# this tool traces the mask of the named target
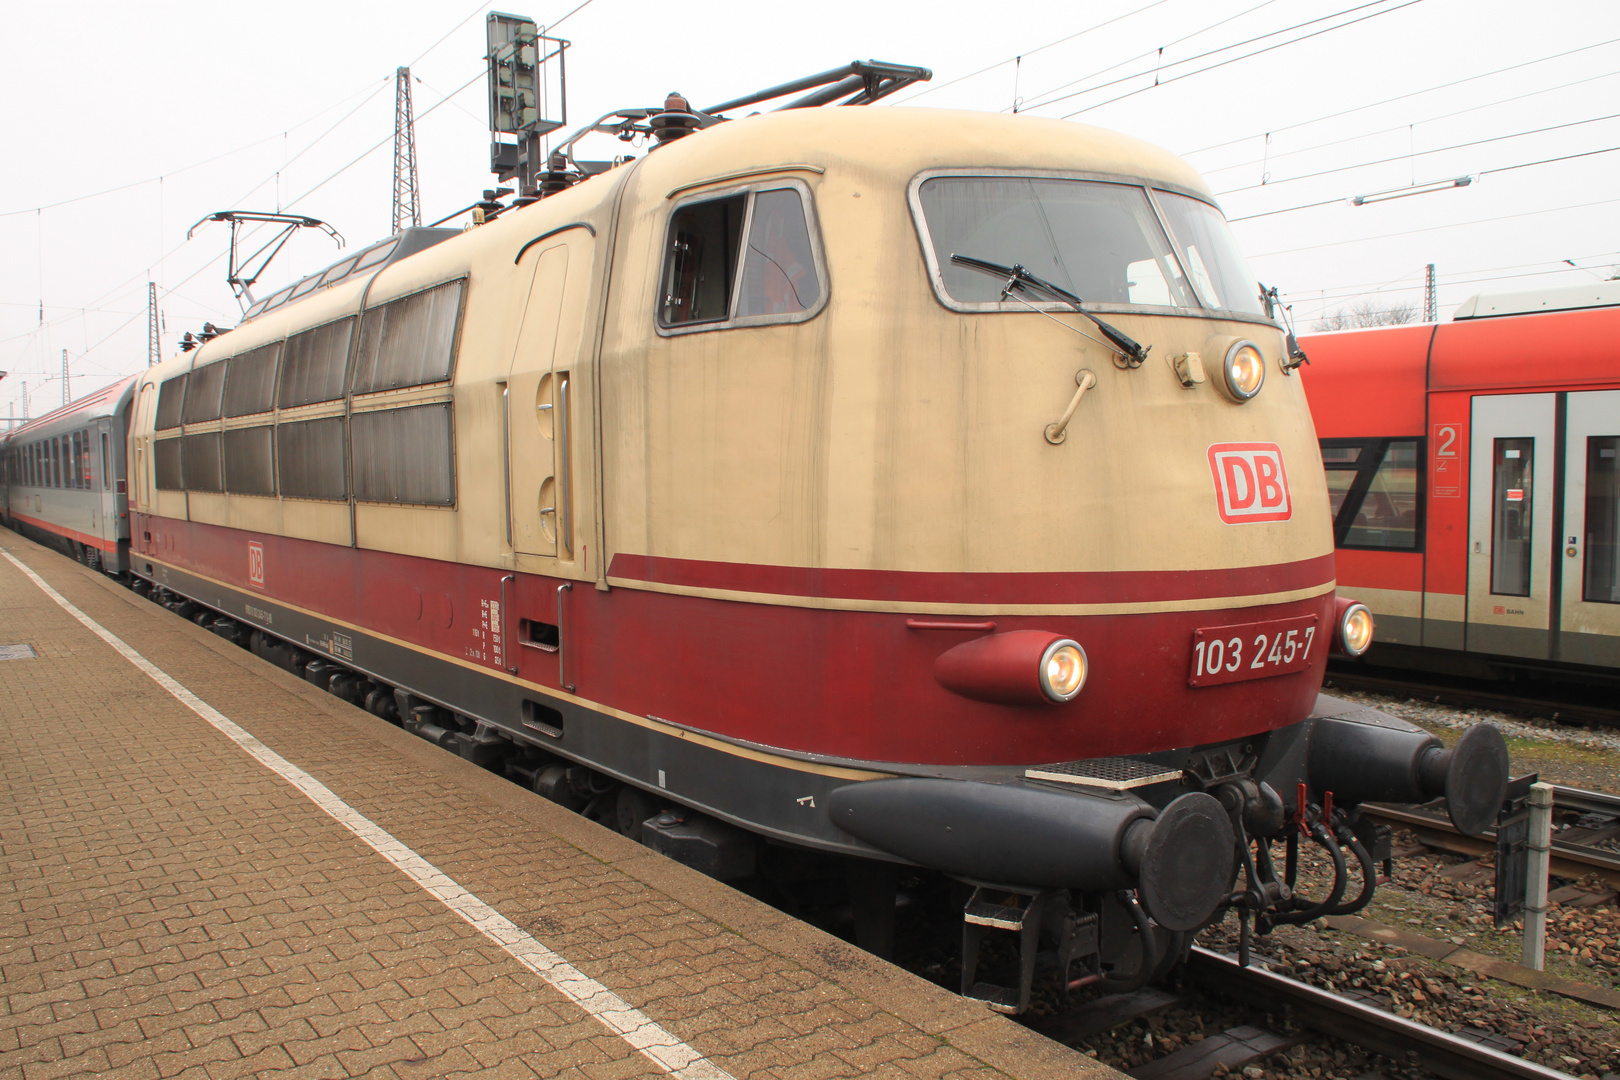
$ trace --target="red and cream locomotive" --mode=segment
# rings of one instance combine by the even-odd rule
[[[219,632],[474,760],[523,772],[544,795],[597,809],[651,846],[727,877],[747,874],[762,850],[783,845],[944,873],[975,887],[966,911],[965,990],[1010,1013],[1027,1006],[1036,949],[1055,945],[1069,981],[1135,986],[1175,960],[1198,928],[1236,907],[1267,925],[1351,908],[1371,895],[1373,833],[1355,813],[1361,800],[1418,801],[1442,794],[1470,832],[1493,820],[1507,775],[1501,736],[1484,726],[1454,748],[1391,718],[1317,699],[1328,650],[1365,648],[1371,617],[1338,594],[1328,493],[1296,360],[1199,175],[1166,151],[1097,128],[1022,116],[907,109],[801,108],[724,121],[712,111],[652,128],[662,144],[640,159],[597,171],[560,170],[548,196],[398,258],[405,235],[299,282],[255,307],[241,326],[139,376],[129,430],[130,568],[144,590],[217,615]],[[1269,855],[1290,830],[1328,848],[1341,871],[1331,896],[1305,901]],[[1025,963],[1006,986],[977,978],[977,940],[993,929],[1017,929]],[[878,872],[856,917],[880,948],[894,884]]]

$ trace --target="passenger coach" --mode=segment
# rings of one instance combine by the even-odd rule
[[[1532,293],[1476,296],[1463,304],[1450,322],[1311,335],[1302,341],[1311,363],[1302,371],[1317,425],[1332,505],[1339,581],[1374,610],[1383,659],[1474,673],[1537,670],[1554,663],[1620,669],[1620,306],[1620,284],[1595,283]]]

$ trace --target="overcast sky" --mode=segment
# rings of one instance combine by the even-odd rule
[[[555,31],[574,42],[568,53],[569,120],[580,124],[615,107],[656,104],[677,89],[701,106],[861,57],[932,67],[934,82],[895,96],[898,105],[1034,112],[1128,132],[1186,156],[1211,182],[1258,276],[1293,300],[1300,328],[1349,303],[1420,304],[1424,264],[1437,265],[1441,318],[1472,293],[1600,280],[1620,272],[1620,149],[1620,108],[1620,4],[1612,0],[1375,0],[1104,0],[1091,4],[827,1],[815,6],[591,0]],[[411,64],[425,221],[451,213],[489,186],[484,73],[484,11],[454,0],[359,4],[284,0],[276,5],[183,1],[144,5],[90,2],[12,7],[0,49],[0,354],[0,417],[20,414],[24,381],[36,416],[61,403],[61,350],[68,350],[75,398],[146,365],[146,281],[159,283],[165,355],[206,320],[233,326],[241,310],[224,280],[228,226],[207,223],[188,242],[186,229],[216,209],[294,210],[330,221],[354,249],[389,233],[395,68]],[[332,239],[307,231],[294,238],[258,284],[259,296],[338,257]],[[1349,198],[1465,175],[1470,186],[1355,207]],[[579,2],[515,4],[542,24],[562,19]]]

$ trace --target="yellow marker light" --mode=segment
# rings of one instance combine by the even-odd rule
[[[1362,604],[1354,603],[1346,607],[1340,618],[1339,633],[1341,647],[1346,654],[1352,657],[1358,657],[1364,654],[1372,642],[1374,631],[1374,620],[1370,611]]]
[[[1066,702],[1073,699],[1081,690],[1086,680],[1088,669],[1087,659],[1083,649],[1074,641],[1065,639],[1053,642],[1045,651],[1040,661],[1039,675],[1042,692],[1054,702]]]
[[[1226,386],[1232,396],[1241,401],[1247,401],[1258,393],[1263,383],[1265,374],[1265,363],[1258,347],[1251,341],[1243,340],[1234,343],[1227,351],[1223,366]]]

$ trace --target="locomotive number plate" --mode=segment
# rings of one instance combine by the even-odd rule
[[[1310,615],[1285,619],[1195,629],[1188,684],[1197,687],[1263,678],[1300,671],[1309,665],[1312,650],[1326,648],[1317,627],[1318,616]]]

